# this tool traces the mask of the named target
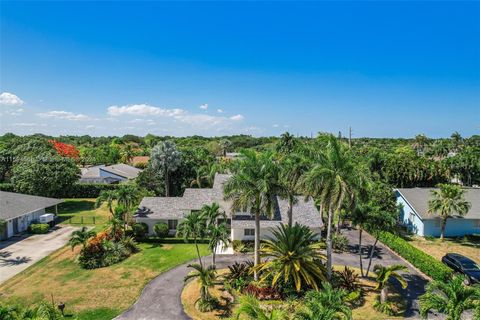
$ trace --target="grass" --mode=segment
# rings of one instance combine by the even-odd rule
[[[442,242],[436,238],[429,238],[413,237],[409,240],[412,245],[430,255],[439,260],[447,253],[458,253],[468,257],[480,264],[480,240],[472,238],[447,238]]]
[[[95,208],[95,203],[96,199],[88,198],[76,198],[74,199],[65,199],[63,203],[59,204],[58,209],[58,215],[61,222],[66,224],[70,224],[76,226],[90,226],[94,225],[93,220],[95,217],[95,230],[98,231],[104,228],[104,227],[111,215],[105,203],[99,208]],[[83,224],[81,219],[83,216]]]

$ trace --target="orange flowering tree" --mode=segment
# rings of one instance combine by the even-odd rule
[[[80,152],[79,151],[74,145],[64,143],[54,140],[49,140],[49,141],[53,146],[59,155],[63,157],[68,157],[77,160],[79,159]]]

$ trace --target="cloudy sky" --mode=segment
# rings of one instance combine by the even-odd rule
[[[2,2],[0,6],[0,132],[62,134],[121,135],[129,133],[185,136],[195,134],[211,136],[228,134],[277,135],[287,130],[294,134],[309,135],[319,131],[344,132],[352,125],[354,136],[391,137],[411,137],[420,132],[435,137],[448,136],[455,130],[466,136],[480,133],[480,2],[411,2],[299,3],[247,2],[243,3],[87,2]]]

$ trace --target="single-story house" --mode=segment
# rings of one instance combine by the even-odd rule
[[[135,179],[142,170],[126,164],[117,164],[109,166],[101,165],[81,168],[81,176],[79,180],[80,183],[103,183],[107,184],[118,183],[123,181]]]
[[[33,221],[38,221],[40,216],[46,213],[45,208],[55,207],[56,212],[56,206],[64,200],[58,199],[28,195],[24,194],[0,191],[0,219],[1,219],[7,222],[6,227],[0,235],[0,239],[6,239],[18,233],[25,231]]]
[[[162,222],[168,224],[171,235],[175,234],[178,223],[187,215],[192,211],[199,210],[205,205],[209,205],[215,202],[219,204],[220,208],[227,214],[227,222],[231,229],[231,240],[254,240],[254,218],[248,213],[232,212],[231,203],[224,200],[223,189],[223,185],[230,175],[224,174],[216,174],[214,182],[213,188],[186,189],[182,197],[145,197],[141,202],[135,218],[136,222],[143,222],[148,225],[149,233],[153,234],[153,227],[155,223]],[[299,196],[296,203],[293,208],[293,223],[297,222],[300,224],[310,227],[314,232],[319,233],[323,225],[321,217],[312,200],[305,200],[304,197]],[[262,239],[272,234],[271,230],[279,225],[288,223],[288,202],[277,197],[276,211],[272,219],[266,217],[262,217],[260,235]]]
[[[396,188],[397,202],[402,207],[399,219],[410,231],[420,236],[428,236],[439,237],[441,232],[441,225],[440,220],[437,215],[428,213],[428,202],[432,197],[431,193],[434,188]],[[475,234],[480,234],[480,188],[466,188],[465,196],[465,200],[471,204],[471,208],[465,216],[457,216],[447,219],[445,234],[446,237],[454,237]]]

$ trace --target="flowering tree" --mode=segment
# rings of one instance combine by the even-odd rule
[[[74,145],[64,143],[54,140],[49,140],[49,141],[54,147],[58,154],[63,157],[67,157],[75,159],[79,159],[80,152],[79,151]]]

